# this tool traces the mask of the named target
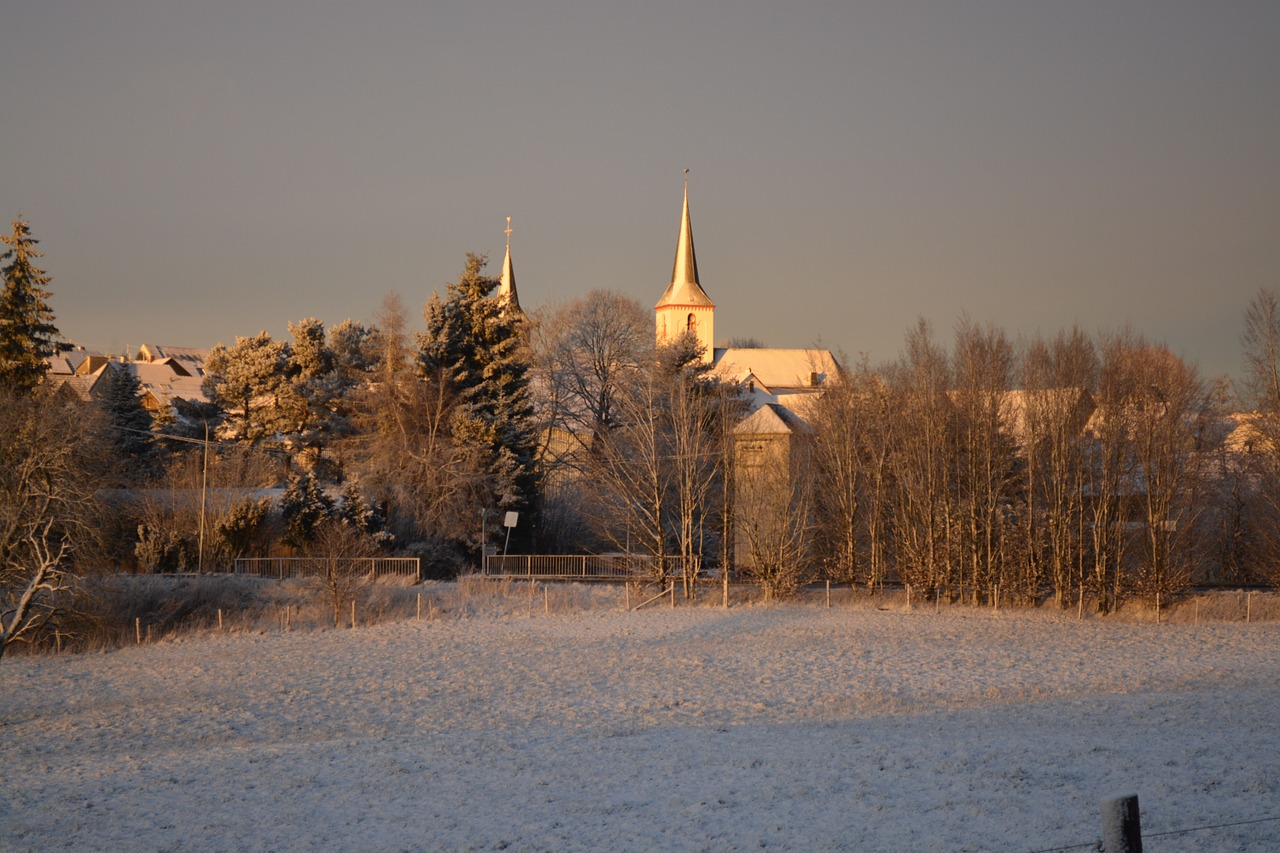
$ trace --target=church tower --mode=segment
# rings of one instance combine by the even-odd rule
[[[498,298],[505,306],[513,311],[516,316],[523,317],[523,312],[519,303],[511,258],[510,244],[511,224],[511,217],[507,216],[506,239],[506,251],[498,287]]]
[[[683,209],[671,282],[655,307],[656,340],[659,345],[674,341],[687,332],[693,332],[704,351],[703,360],[708,363],[712,361],[714,353],[713,323],[715,306],[700,285],[697,268],[689,209],[687,169],[686,168]]]

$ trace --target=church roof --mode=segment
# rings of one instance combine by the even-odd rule
[[[715,375],[723,378],[735,378],[748,371],[774,394],[785,389],[798,389],[817,390],[838,379],[838,366],[830,350],[818,349],[716,348],[713,357]]]
[[[499,281],[498,295],[499,299],[508,303],[518,315],[523,313],[519,303],[510,249],[510,217],[507,217],[507,240],[506,251]]]
[[[656,307],[660,308],[669,305],[714,307],[714,304],[702,288],[699,281],[689,208],[687,186],[686,182],[684,194],[683,209],[671,283],[663,294]]]

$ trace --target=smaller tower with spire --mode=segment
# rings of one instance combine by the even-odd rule
[[[671,282],[655,307],[656,341],[660,345],[674,341],[687,332],[692,332],[704,350],[703,361],[711,363],[714,353],[714,305],[703,289],[699,281],[688,200],[688,169],[685,169],[683,209]]]
[[[523,312],[519,303],[511,257],[510,236],[512,232],[511,223],[511,216],[506,217],[507,226],[505,230],[506,238],[506,251],[499,281],[498,297],[505,307],[511,310],[518,316],[523,316]]]

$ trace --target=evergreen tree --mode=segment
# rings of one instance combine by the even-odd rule
[[[312,540],[319,525],[331,517],[335,503],[323,490],[309,473],[304,472],[291,477],[286,491],[281,500],[281,512],[286,524],[285,542],[295,547],[302,547]]]
[[[509,509],[529,508],[534,501],[537,483],[535,463],[537,436],[529,388],[530,352],[525,343],[521,315],[504,310],[505,304],[491,297],[499,281],[482,273],[486,260],[482,255],[468,254],[465,268],[457,283],[449,284],[445,300],[433,295],[425,310],[427,331],[419,337],[419,366],[423,374],[443,376],[452,386],[458,401],[452,420],[452,434],[458,445],[476,455],[489,480],[489,489],[497,506]]]
[[[213,541],[216,549],[231,565],[237,559],[249,553],[254,547],[260,537],[262,528],[269,513],[269,499],[256,500],[246,498],[231,506],[224,515],[213,524]]]
[[[226,413],[225,423],[230,426],[230,438],[243,443],[256,444],[280,431],[283,410],[279,403],[288,364],[288,347],[286,343],[274,341],[266,331],[252,337],[237,337],[235,346],[229,348],[220,343],[211,350],[206,360],[206,375],[203,385],[207,397]]]
[[[290,323],[293,342],[287,351],[288,383],[280,398],[289,422],[285,428],[296,451],[308,457],[310,468],[323,476],[340,479],[332,460],[324,454],[334,439],[350,432],[350,395],[356,383],[356,374],[342,363],[322,323],[314,318],[307,318],[296,324]]]
[[[0,257],[0,261],[8,261],[1,271],[5,283],[0,298],[0,387],[10,388],[21,394],[29,394],[42,380],[47,370],[46,359],[66,349],[54,324],[55,317],[47,301],[52,294],[44,287],[52,279],[32,263],[32,259],[43,256],[35,247],[39,242],[30,236],[28,223],[20,218],[12,221],[12,236],[0,235],[0,240],[9,247]]]
[[[381,359],[381,342],[376,328],[348,319],[329,329],[329,344],[338,362],[340,368],[353,383],[375,371]]]
[[[108,365],[106,373],[105,393],[101,401],[107,419],[112,444],[119,461],[131,463],[131,469],[135,474],[148,467],[153,456],[152,415],[141,403],[141,383],[129,365],[113,362]]]

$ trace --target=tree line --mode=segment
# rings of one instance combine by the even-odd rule
[[[772,595],[786,595],[803,582],[825,578],[873,589],[901,581],[922,595],[1055,601],[1063,606],[1113,608],[1126,596],[1170,594],[1194,580],[1272,581],[1280,540],[1280,315],[1273,292],[1262,290],[1248,307],[1242,341],[1247,367],[1244,394],[1253,453],[1227,452],[1223,417],[1240,402],[1224,382],[1207,382],[1178,355],[1130,330],[1093,336],[1076,329],[1015,343],[1002,329],[962,318],[947,348],[923,319],[906,334],[901,354],[889,364],[843,363],[840,377],[800,412],[786,453],[741,466],[734,431],[750,410],[744,388],[717,379],[692,337],[656,347],[651,314],[633,300],[605,289],[525,315],[502,302],[482,256],[468,255],[460,276],[425,303],[418,334],[400,298],[388,295],[370,323],[299,320],[282,341],[262,332],[208,352],[203,401],[177,400],[154,415],[142,406],[134,373],[111,367],[94,403],[52,391],[45,379],[48,358],[64,349],[27,223],[17,219],[5,241],[0,327],[0,503],[6,626],[13,626],[31,579],[71,567],[156,571],[220,567],[238,556],[306,550],[342,531],[348,548],[420,556],[432,575],[454,575],[499,541],[502,512],[521,513],[509,547],[517,553],[640,553],[654,557],[655,581],[679,581],[690,596],[708,574],[746,573]]]

